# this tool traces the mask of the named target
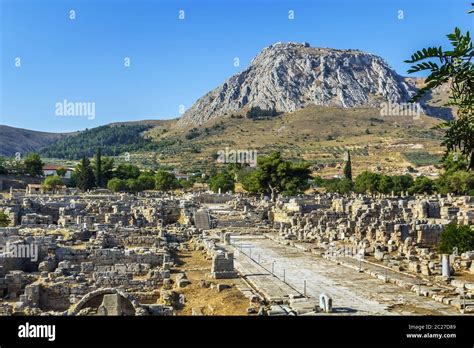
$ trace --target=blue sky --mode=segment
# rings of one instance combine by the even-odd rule
[[[447,45],[446,35],[457,25],[464,30],[472,30],[474,15],[467,15],[471,0],[200,0],[9,0],[0,0],[0,81],[0,124],[45,131],[73,131],[119,121],[150,119],[165,119],[179,116],[180,104],[187,109],[201,96],[224,81],[228,77],[246,68],[250,61],[262,48],[279,41],[309,42],[313,47],[356,48],[382,56],[400,75],[405,75],[408,65],[402,62],[415,50],[431,45]],[[64,100],[75,102],[95,102],[96,113],[94,120],[83,116],[60,117],[55,114],[55,104]],[[289,10],[294,10],[294,20],[287,19]],[[130,57],[130,67],[123,66],[125,57]],[[76,20],[69,19],[70,10],[75,10]],[[240,58],[240,67],[234,67],[234,57]],[[179,20],[179,10],[184,10],[185,20]],[[21,58],[21,67],[15,67],[16,57]],[[399,19],[399,10],[403,10],[403,19]]]

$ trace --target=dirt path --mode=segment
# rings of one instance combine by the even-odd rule
[[[237,287],[243,286],[242,280],[238,279],[220,279],[218,280],[210,278],[211,260],[206,260],[201,251],[181,251],[176,255],[178,266],[173,269],[173,271],[180,272],[184,271],[191,284],[181,289],[174,289],[179,293],[185,295],[185,303],[183,307],[175,312],[178,315],[192,315],[193,309],[200,308],[203,315],[247,315],[247,310],[250,302]],[[224,284],[230,287],[218,292],[217,288],[217,284]],[[174,279],[176,273],[171,276]]]

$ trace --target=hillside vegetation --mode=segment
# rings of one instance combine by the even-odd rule
[[[135,159],[148,163],[153,159],[162,165],[187,169],[207,169],[220,164],[216,163],[217,152],[228,148],[234,150],[257,150],[259,155],[267,154],[278,150],[287,159],[308,161],[312,164],[326,164],[324,171],[330,174],[338,174],[339,168],[331,165],[341,163],[347,149],[351,150],[356,171],[378,168],[388,171],[419,165],[437,164],[443,151],[440,144],[441,132],[432,128],[441,121],[434,118],[422,115],[420,119],[406,116],[380,116],[379,110],[372,108],[356,108],[348,109],[333,107],[310,106],[303,109],[290,113],[253,119],[237,115],[232,115],[212,120],[198,127],[182,129],[171,125],[168,129],[156,128],[149,129],[146,134],[159,144],[168,144],[156,152],[136,154]],[[424,161],[420,163],[417,157],[410,154],[422,150]]]
[[[41,150],[41,155],[47,157],[69,159],[79,159],[84,156],[89,157],[93,156],[97,148],[101,147],[104,155],[111,156],[116,156],[125,152],[152,150],[156,148],[155,143],[149,139],[142,136],[142,133],[152,127],[152,125],[144,124],[120,124],[115,126],[109,125],[99,127],[79,132],[75,135],[62,139],[47,147]]]
[[[155,169],[160,168],[171,169],[175,168],[184,171],[202,170],[207,171],[224,166],[216,160],[218,151],[233,150],[256,150],[259,156],[276,151],[281,152],[284,158],[298,161],[303,160],[313,165],[313,169],[323,175],[331,175],[340,174],[345,151],[350,150],[356,173],[365,170],[402,171],[409,166],[415,167],[438,164],[443,151],[440,131],[432,128],[441,120],[423,115],[418,119],[407,116],[381,116],[379,110],[374,108],[355,108],[349,109],[337,107],[309,106],[291,113],[265,115],[257,117],[246,117],[241,114],[230,115],[211,120],[198,127],[176,127],[176,120],[150,122],[121,123],[103,126],[83,131],[57,141],[41,150],[42,157],[69,160],[77,160],[84,156],[91,157],[99,146],[104,156],[116,156],[117,163],[122,162],[124,153],[130,153],[128,161],[146,168]]]
[[[56,133],[42,132],[23,129],[0,125],[0,156],[15,156],[16,153],[20,153],[23,156],[28,153],[33,151],[37,151],[59,140],[68,136],[70,134],[62,133]]]

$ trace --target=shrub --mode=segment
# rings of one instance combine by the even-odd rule
[[[64,186],[64,185],[61,178],[57,175],[50,175],[43,180],[42,187],[46,190],[52,190],[54,193],[57,189],[58,188]]]
[[[125,181],[119,178],[113,178],[108,181],[107,186],[108,189],[113,191],[114,192],[118,192],[125,191],[126,189],[126,185]]]
[[[234,191],[234,187],[235,183],[233,177],[227,172],[221,172],[212,177],[209,184],[211,190],[215,192],[219,192],[219,188],[222,192]]]
[[[453,248],[457,248],[458,252],[462,253],[468,251],[474,250],[474,232],[470,226],[465,225],[459,226],[455,224],[448,224],[440,236],[440,241],[438,246],[438,250],[442,253],[453,253]]]
[[[173,173],[170,173],[163,170],[159,170],[155,176],[155,188],[158,190],[162,191],[166,191],[178,188],[179,184]]]
[[[415,180],[412,186],[408,189],[409,194],[429,194],[433,193],[434,187],[434,181],[424,176],[420,176],[415,179]]]
[[[366,171],[365,171],[358,175],[355,181],[355,187],[357,192],[362,193],[371,192],[369,193],[377,192],[380,179],[380,175],[379,174]]]

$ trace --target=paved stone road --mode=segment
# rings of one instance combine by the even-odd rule
[[[344,314],[367,315],[414,314],[451,315],[460,315],[453,307],[435,301],[429,298],[417,295],[394,284],[386,283],[382,280],[374,278],[369,275],[302,251],[293,247],[282,245],[260,236],[233,236],[232,240],[235,257],[235,265],[239,272],[263,294],[268,298],[277,299],[287,297],[291,294],[304,294],[304,283],[306,279],[306,294],[311,297],[319,298],[320,293],[326,293],[332,297],[335,311]],[[272,263],[274,274],[272,276]]]

